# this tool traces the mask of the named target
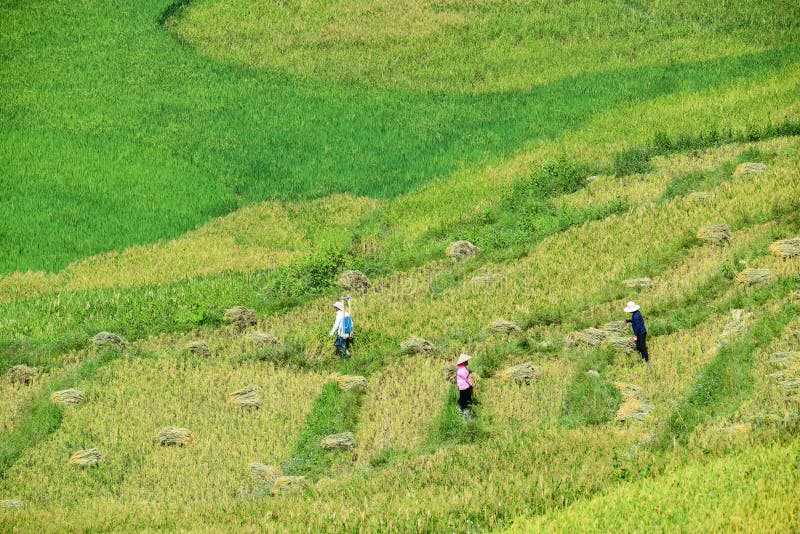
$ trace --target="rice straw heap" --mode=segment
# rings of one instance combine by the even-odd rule
[[[603,346],[612,348],[612,349],[629,354],[633,353],[635,350],[635,342],[632,336],[609,336],[603,341]]]
[[[690,193],[685,197],[687,201],[695,203],[701,203],[708,199],[710,195],[708,192],[697,191],[699,192],[694,192]]]
[[[79,405],[83,400],[83,393],[76,389],[71,388],[54,392],[51,396],[52,402],[64,405]]]
[[[362,392],[366,391],[367,385],[367,381],[364,376],[346,375],[338,375],[335,380],[342,391]]]
[[[211,353],[209,345],[205,341],[199,340],[189,342],[186,346],[186,350],[191,354],[205,358],[209,357]]]
[[[591,327],[586,329],[569,333],[564,340],[564,346],[567,348],[571,348],[583,345],[594,347],[594,346],[598,346],[604,341],[607,336],[606,332],[600,329]]]
[[[481,249],[470,242],[465,240],[462,240],[451,243],[446,250],[446,254],[455,261],[459,261],[472,256],[480,252]]]
[[[367,276],[363,272],[356,270],[345,270],[339,277],[337,281],[339,286],[346,290],[358,293],[366,293],[370,288],[370,282]]]
[[[433,353],[435,349],[435,346],[427,340],[414,336],[413,336],[399,346],[404,354],[422,354],[429,355]]]
[[[249,469],[251,477],[257,482],[262,483],[274,482],[281,474],[280,469],[274,466],[255,462],[249,464]]]
[[[322,439],[320,443],[321,448],[328,451],[335,450],[350,450],[355,448],[356,444],[354,434],[351,432],[345,432],[329,435]]]
[[[22,364],[11,367],[5,375],[8,381],[13,384],[22,384],[27,385],[31,383],[37,374],[36,368]]]
[[[173,426],[168,426],[161,429],[155,439],[156,443],[163,446],[182,446],[190,444],[194,441],[194,436],[189,430]]]
[[[614,384],[620,391],[623,401],[614,418],[619,422],[643,421],[655,408],[642,392],[640,387],[632,384],[618,382]]]
[[[776,385],[783,393],[785,400],[793,400],[800,392],[800,351],[787,351],[783,352],[774,353],[772,358],[767,362],[780,369],[780,370],[769,375],[773,380]]]
[[[241,306],[234,306],[224,312],[223,319],[236,326],[241,330],[242,330],[249,326],[255,325],[257,322],[257,317],[254,310]]]
[[[502,380],[519,384],[529,385],[537,376],[537,371],[532,362],[526,362],[509,367],[497,373],[497,377]]]
[[[303,476],[279,476],[273,483],[270,489],[270,494],[273,496],[277,496],[302,490],[308,487],[309,483],[307,478]]]
[[[750,285],[763,284],[769,282],[771,278],[770,270],[765,268],[747,268],[736,275],[735,279],[737,282],[745,285]]]
[[[772,243],[769,248],[770,252],[777,257],[786,258],[791,258],[800,255],[800,236],[787,239],[779,240]]]
[[[636,289],[640,290],[645,289],[652,287],[653,283],[652,279],[648,277],[637,278],[627,279],[622,281],[622,285],[627,288]]]
[[[764,163],[754,162],[746,162],[738,165],[735,169],[733,173],[733,178],[738,177],[745,174],[765,172],[768,169]]]
[[[502,319],[496,319],[490,323],[489,327],[491,331],[496,333],[511,334],[518,334],[522,332],[521,328],[517,324],[513,322]]]
[[[721,246],[730,242],[732,235],[728,227],[724,225],[712,225],[698,229],[697,238],[704,242],[712,245]]]
[[[256,390],[255,386],[250,385],[228,395],[228,401],[234,405],[244,407],[251,407],[258,408],[260,405],[260,398]]]
[[[71,465],[77,465],[83,467],[87,467],[97,465],[103,458],[98,449],[94,448],[89,448],[91,449],[82,450],[75,452],[70,458],[68,463]]]
[[[278,345],[280,340],[271,334],[259,331],[257,331],[250,334],[250,339],[255,345],[259,346]]]
[[[17,509],[23,507],[23,502],[18,499],[7,499],[5,500],[0,500],[0,509]]]
[[[771,359],[767,361],[767,363],[781,369],[800,369],[800,351],[787,351],[785,352],[778,352],[773,354]]]
[[[111,332],[103,331],[96,334],[92,339],[92,343],[96,346],[100,347],[109,346],[113,346],[124,347],[126,344],[126,340],[119,335]]]
[[[626,321],[622,320],[612,321],[603,325],[600,329],[605,332],[607,336],[611,336],[613,334],[621,335],[622,334],[626,334],[631,332],[631,327]]]
[[[746,330],[752,317],[752,313],[747,312],[742,309],[733,309],[731,312],[731,317],[724,327],[718,341],[717,348],[727,345],[732,337],[734,337],[740,334]]]

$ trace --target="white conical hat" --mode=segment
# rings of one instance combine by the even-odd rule
[[[472,356],[462,353],[459,357],[457,363],[457,365],[459,365],[466,362],[472,358]]]
[[[343,310],[344,307],[343,302],[339,301],[338,301],[333,304],[333,307],[339,310]]]
[[[640,306],[633,301],[629,301],[624,309],[625,312],[630,313],[634,312],[640,309]]]

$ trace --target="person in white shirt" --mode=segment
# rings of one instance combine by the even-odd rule
[[[334,303],[333,307],[337,310],[334,323],[329,335],[329,337],[336,335],[336,339],[334,345],[341,354],[343,358],[348,358],[352,355],[349,347],[351,340],[351,336],[343,331],[345,317],[351,315],[345,311],[343,301],[338,301]]]

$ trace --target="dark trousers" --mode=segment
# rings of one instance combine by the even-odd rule
[[[637,336],[636,345],[636,349],[641,355],[645,362],[649,362],[649,357],[648,350],[646,344],[646,338],[647,334],[646,332]]]
[[[339,351],[343,357],[349,357],[348,349],[351,343],[351,338],[347,338],[337,335],[334,345]]]
[[[463,411],[468,410],[472,403],[472,394],[473,390],[472,385],[466,389],[462,390],[459,390],[459,397],[458,402],[459,408]]]

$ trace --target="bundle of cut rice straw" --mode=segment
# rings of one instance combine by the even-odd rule
[[[564,340],[564,347],[571,348],[581,345],[598,346],[605,340],[607,336],[606,332],[600,329],[590,327],[583,330],[569,333]]]
[[[92,340],[93,344],[100,347],[112,345],[122,347],[126,345],[126,340],[119,335],[115,333],[104,331],[98,333],[94,336]]]
[[[189,430],[173,426],[169,426],[161,429],[155,439],[155,442],[163,446],[175,446],[173,445],[183,446],[192,443],[194,440],[194,436]]]
[[[765,268],[746,268],[735,276],[735,280],[739,283],[747,285],[753,285],[766,283],[770,281],[771,277],[770,270]]]
[[[489,327],[492,332],[507,334],[515,333],[516,334],[521,333],[521,329],[516,323],[502,319],[496,319],[490,323]]]
[[[210,356],[211,353],[209,345],[205,341],[199,340],[189,342],[186,346],[186,350],[190,353],[194,355],[206,358]]]
[[[800,237],[796,237],[792,238],[779,240],[772,243],[769,248],[770,252],[774,255],[783,258],[791,258],[800,255]]]
[[[255,387],[251,385],[229,394],[229,402],[234,405],[245,407],[253,407],[258,408],[260,405],[260,398]]]
[[[243,329],[249,326],[255,325],[257,322],[257,318],[255,310],[242,306],[234,306],[224,312],[223,318],[228,322],[239,327],[239,329]]]
[[[79,390],[71,388],[54,392],[51,396],[51,400],[55,403],[65,405],[79,405],[83,400],[83,393]]]
[[[413,336],[400,345],[402,351],[407,354],[424,354],[429,355],[433,353],[435,349],[434,345],[428,341],[419,337]]]
[[[451,257],[455,262],[477,254],[481,249],[470,242],[465,240],[461,240],[452,243],[447,247],[446,252],[447,256]]]
[[[604,345],[612,348],[615,350],[630,354],[635,351],[635,343],[632,336],[610,336],[604,341]]]
[[[103,458],[97,448],[90,448],[92,449],[81,450],[74,453],[69,460],[69,464],[84,467],[93,466],[99,463]]]
[[[37,375],[37,369],[23,364],[12,366],[7,372],[6,377],[11,384],[22,384],[29,385]]]
[[[348,391],[361,392],[366,391],[367,385],[367,381],[364,376],[344,375],[339,375],[334,378],[342,391]]]
[[[525,362],[521,364],[509,367],[497,373],[497,377],[502,380],[527,385],[536,378],[537,372],[532,362]]]
[[[651,287],[653,284],[653,280],[648,277],[644,277],[640,278],[636,278],[624,280],[622,283],[623,286],[627,288],[638,289],[645,289]]]
[[[698,229],[697,238],[704,242],[715,245],[721,246],[729,242],[732,236],[730,231],[726,225],[712,225]]]
[[[274,480],[281,475],[280,470],[275,466],[254,462],[249,465],[251,477],[259,483],[266,483]]]

